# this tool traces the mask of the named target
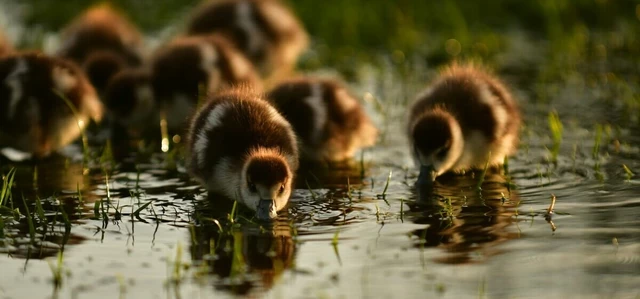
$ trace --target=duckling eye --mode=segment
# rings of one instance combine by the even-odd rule
[[[257,192],[257,188],[255,184],[251,182],[248,182],[248,186],[249,190],[253,193]]]
[[[285,188],[285,186],[283,185],[281,185],[279,191],[280,195],[281,194],[284,192]]]

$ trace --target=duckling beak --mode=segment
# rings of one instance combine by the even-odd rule
[[[436,171],[432,165],[422,165],[420,169],[420,173],[418,179],[418,184],[422,185],[423,184],[433,184],[438,175],[437,170]]]
[[[257,218],[261,220],[268,220],[273,219],[277,217],[277,213],[275,203],[276,202],[272,199],[261,199],[258,204],[256,214]]]

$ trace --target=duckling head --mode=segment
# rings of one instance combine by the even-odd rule
[[[455,117],[448,112],[440,109],[436,109],[425,113],[416,118],[412,127],[411,136],[414,152],[414,156],[416,163],[420,165],[420,176],[418,182],[432,182],[438,176],[452,169],[463,153],[464,141],[461,129],[459,124]]]
[[[242,173],[242,178],[240,191],[241,199],[246,206],[256,210],[256,215],[258,219],[265,220],[272,219],[277,217],[277,212],[285,207],[291,194],[293,175],[285,157],[274,150],[264,149],[260,149],[250,152]]]

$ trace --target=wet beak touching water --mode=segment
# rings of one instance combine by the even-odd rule
[[[257,210],[256,211],[256,215],[258,219],[263,220],[268,220],[273,219],[277,217],[277,209],[275,204],[275,200],[271,199],[261,199],[258,204]]]
[[[422,185],[425,184],[433,184],[433,183],[437,177],[437,172],[432,165],[427,165],[429,166],[422,165],[420,169],[420,173],[418,179],[418,184]]]

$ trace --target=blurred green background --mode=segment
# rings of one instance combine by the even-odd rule
[[[500,33],[517,28],[551,40],[562,39],[576,31],[590,30],[596,28],[600,30],[626,30],[624,34],[626,50],[637,52],[640,47],[638,38],[640,31],[640,1],[636,0],[492,0],[488,1],[444,0],[433,1],[423,0],[324,0],[320,1],[302,0],[288,0],[287,2],[299,16],[312,36],[335,53],[346,54],[357,52],[364,55],[379,50],[390,52],[399,51],[408,55],[427,52],[434,48],[443,50],[447,40],[454,39],[460,43],[461,52],[465,53],[478,47],[477,43],[484,43],[486,48],[476,50],[490,53],[501,44]],[[179,23],[200,0],[114,0],[107,1],[122,9],[146,32],[158,31],[170,24]],[[26,26],[47,28],[53,30],[59,29],[74,16],[92,4],[105,1],[59,0],[22,0],[29,8],[25,16]]]

